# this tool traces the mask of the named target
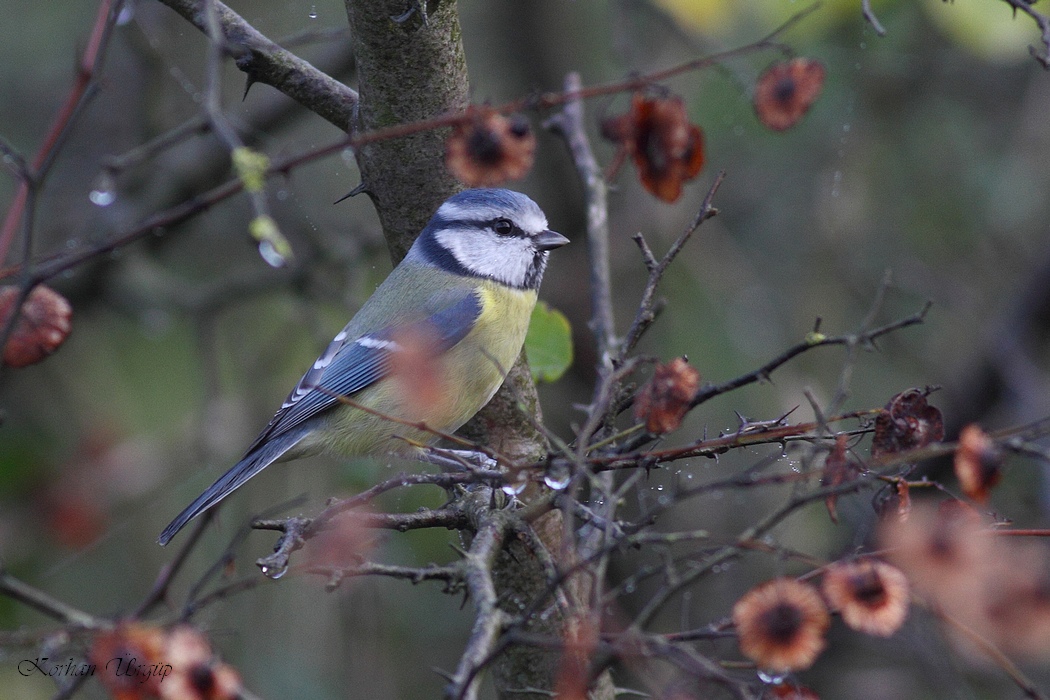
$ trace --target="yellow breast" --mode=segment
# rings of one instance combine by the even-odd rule
[[[476,292],[481,300],[481,312],[471,331],[457,344],[441,356],[415,358],[410,366],[393,372],[382,381],[350,397],[354,404],[368,407],[372,412],[346,406],[338,407],[332,412],[328,429],[306,441],[312,444],[316,436],[319,447],[346,456],[380,452],[404,452],[412,450],[414,444],[434,442],[438,436],[389,419],[419,423],[442,433],[454,432],[478,412],[494,395],[520,353],[537,298],[535,290],[517,290],[489,281],[480,281]]]

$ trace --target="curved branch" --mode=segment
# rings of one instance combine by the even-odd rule
[[[272,86],[344,131],[351,131],[352,117],[358,105],[358,95],[355,91],[321,71],[303,59],[279,46],[257,30],[229,7],[215,0],[214,6],[226,45],[225,50],[232,55],[237,66],[246,74],[249,86],[257,82]],[[199,0],[160,0],[204,33],[208,35],[206,3]]]

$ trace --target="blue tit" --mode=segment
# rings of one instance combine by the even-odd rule
[[[348,457],[375,454],[411,454],[435,439],[434,434],[407,423],[445,433],[455,432],[490,400],[520,353],[550,251],[569,242],[567,238],[549,229],[547,219],[537,204],[524,194],[502,189],[473,189],[455,194],[441,205],[402,260],[298,382],[276,414],[238,462],[188,506],[165,528],[158,541],[163,546],[192,519],[208,510],[272,463],[323,452]],[[436,400],[418,401],[397,370],[406,363],[426,363],[426,371],[438,373],[446,390]]]

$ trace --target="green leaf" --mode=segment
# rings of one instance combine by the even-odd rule
[[[266,155],[246,147],[239,147],[234,149],[231,156],[234,167],[246,191],[250,193],[257,193],[262,191],[265,185],[265,177],[270,165],[270,161]]]
[[[573,353],[570,322],[563,314],[540,300],[533,311],[525,342],[525,348],[533,379],[538,382],[553,382],[558,380],[572,363]]]

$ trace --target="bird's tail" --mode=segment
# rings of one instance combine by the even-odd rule
[[[302,440],[309,431],[300,430],[290,432],[268,441],[248,454],[225,473],[180,513],[164,530],[158,538],[159,545],[164,546],[191,520],[211,508],[262,470],[280,458]]]

